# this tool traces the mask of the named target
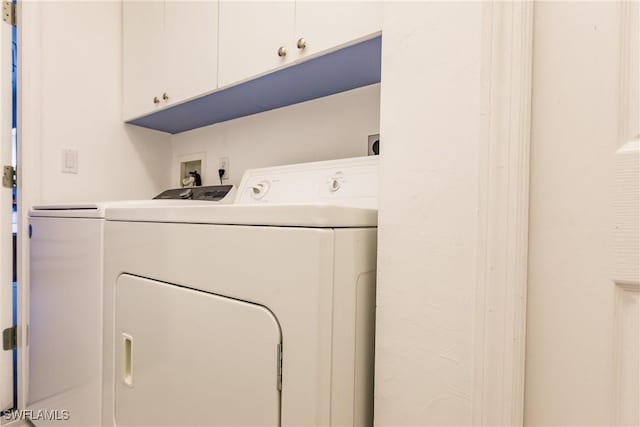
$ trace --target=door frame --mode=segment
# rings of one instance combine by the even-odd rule
[[[474,425],[523,425],[524,400],[525,352],[529,201],[530,130],[531,112],[533,40],[533,1],[521,2],[493,2],[486,5],[483,41],[483,87],[484,135],[480,138],[478,231],[475,320],[473,338],[473,378],[472,419]]]
[[[1,232],[0,254],[2,258],[0,262],[0,330],[13,327],[13,300],[12,295],[13,269],[12,208],[13,188],[0,187],[1,191],[0,201],[2,205],[0,215]],[[12,63],[12,22],[0,22],[1,27],[0,42],[1,40],[0,52],[2,57],[0,63],[3,71],[1,81],[0,118],[1,122],[0,127],[2,131],[0,153],[3,165],[11,165],[12,155],[12,81],[11,77]],[[13,394],[13,376],[14,372],[13,361],[13,351],[0,349],[1,354],[0,361],[0,410],[10,409],[15,406]]]
[[[529,177],[533,24],[533,1],[520,2],[446,3],[388,3],[383,22],[381,116],[381,139],[386,142],[381,157],[376,335],[376,378],[375,423],[388,424],[523,425],[528,228]]]
[[[18,372],[17,409],[25,409],[27,405],[28,387],[28,342],[27,338],[29,317],[28,305],[29,297],[29,252],[28,217],[29,207],[37,203],[40,197],[41,169],[42,160],[40,154],[41,140],[40,119],[42,112],[39,102],[23,102],[23,100],[37,100],[41,93],[41,83],[38,75],[41,59],[41,1],[18,1],[17,6],[18,89],[17,99],[18,119],[18,151],[17,156],[20,167],[17,172],[17,179],[20,184],[17,193],[18,201],[17,278],[17,303],[18,313],[17,320]]]

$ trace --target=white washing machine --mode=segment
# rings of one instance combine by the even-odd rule
[[[115,207],[106,211],[105,238],[105,386],[104,425],[131,426],[319,426],[372,425],[378,158],[371,157],[250,170],[245,173],[234,204],[225,206],[157,208]]]
[[[106,207],[118,205],[137,206],[145,205],[162,206],[192,204],[201,205],[207,203],[200,201],[208,198],[215,203],[226,203],[222,193],[229,193],[231,186],[217,186],[186,190],[170,190],[160,195],[162,200],[39,206],[32,207],[29,222],[30,244],[30,271],[28,349],[28,409],[32,410],[32,422],[38,426],[50,425],[101,426],[102,386],[102,345],[104,217]],[[167,200],[175,197],[189,197],[189,200]]]

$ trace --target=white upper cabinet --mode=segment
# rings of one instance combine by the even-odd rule
[[[123,112],[125,119],[137,117],[160,108],[161,86],[164,79],[163,72],[163,36],[164,2],[154,1],[145,2],[139,1],[124,1],[123,6]],[[159,101],[154,104],[154,97]]]
[[[136,118],[215,89],[217,84],[218,10],[218,1],[127,1],[123,2],[123,115],[125,120]]]
[[[382,31],[383,2],[379,1],[312,1],[298,0],[296,4],[295,25],[295,51],[293,56],[297,59],[343,45]]]
[[[309,55],[328,50],[368,36],[381,31],[382,25],[383,3],[379,1],[344,1],[340,2],[308,1],[271,1],[251,2],[226,0],[220,2],[219,82],[218,87],[227,86],[273,70]]]
[[[209,94],[220,88],[232,86],[316,55],[353,44],[380,32],[382,27],[383,3],[379,1],[321,1],[289,0],[277,1],[207,0],[195,1],[173,0],[123,0],[123,115],[125,121],[136,122],[159,110]],[[150,122],[145,122],[144,126],[158,126]],[[165,120],[155,115],[151,120]]]
[[[165,74],[166,78],[163,93],[167,91],[169,104],[178,103],[215,89],[217,85],[218,11],[218,1],[184,1],[172,0],[166,2],[165,13],[165,57]]]
[[[242,1],[220,1],[219,70],[218,86],[223,87],[249,78],[276,68],[287,63],[292,55],[294,47],[293,40],[295,12],[295,3],[291,1],[246,2]]]

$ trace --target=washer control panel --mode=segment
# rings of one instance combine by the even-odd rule
[[[153,198],[156,199],[183,199],[198,200],[219,202],[229,195],[232,189],[232,185],[217,185],[215,186],[193,187],[167,190]]]
[[[249,170],[245,172],[235,200],[235,204],[323,204],[372,208],[377,208],[378,168],[379,157],[375,156],[336,160]]]

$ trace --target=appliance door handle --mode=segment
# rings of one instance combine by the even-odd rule
[[[123,346],[123,381],[128,387],[133,387],[133,361],[132,357],[133,339],[131,335],[122,332]]]

